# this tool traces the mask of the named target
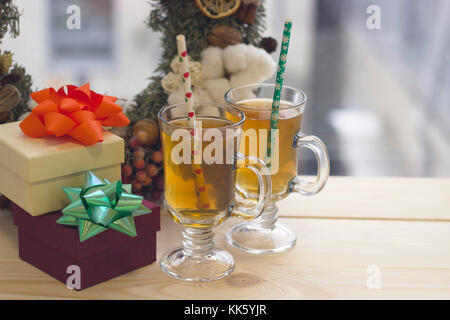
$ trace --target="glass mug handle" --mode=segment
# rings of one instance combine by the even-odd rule
[[[257,175],[259,186],[259,196],[256,205],[250,204],[240,201],[235,202],[230,213],[230,216],[245,220],[252,220],[258,218],[263,212],[269,203],[271,198],[271,188],[272,190],[270,172],[268,168],[262,160],[256,157],[248,156],[238,153],[236,156],[236,169],[243,168],[247,168],[253,171]],[[247,165],[245,160],[253,164],[252,165],[248,164]],[[238,163],[239,159],[243,162]]]
[[[297,149],[301,147],[305,147],[311,150],[315,155],[317,162],[317,167],[318,167],[316,179],[313,181],[307,181],[300,179],[297,175],[290,183],[289,189],[291,191],[300,193],[304,195],[313,195],[322,190],[328,178],[330,170],[330,163],[328,153],[325,145],[318,137],[311,135],[306,135],[300,132],[299,132],[294,136],[293,147]]]

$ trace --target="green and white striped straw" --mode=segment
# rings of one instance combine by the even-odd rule
[[[270,124],[270,129],[267,142],[266,163],[270,169],[271,164],[272,153],[275,147],[274,131],[278,129],[278,116],[280,104],[281,94],[283,84],[285,68],[287,57],[292,25],[292,20],[288,18],[285,20],[279,60],[275,85],[274,96],[273,96],[271,117]]]

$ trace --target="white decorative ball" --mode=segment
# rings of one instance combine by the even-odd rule
[[[207,47],[201,54],[201,58],[202,70],[204,79],[215,79],[224,77],[223,60],[223,50],[218,47]]]
[[[223,51],[223,61],[225,70],[228,74],[232,74],[246,69],[251,61],[249,55],[248,56],[249,46],[244,44],[236,44],[238,45],[233,45],[226,47]]]

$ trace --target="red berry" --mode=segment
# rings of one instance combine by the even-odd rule
[[[141,170],[145,168],[145,161],[142,159],[134,159],[133,162],[133,167],[136,169]]]
[[[130,177],[131,176],[133,172],[133,168],[129,165],[123,165],[121,169],[122,169],[122,178],[126,177]]]
[[[157,190],[154,190],[151,195],[152,199],[154,200],[158,200],[160,199],[162,194],[161,191]]]
[[[122,177],[121,181],[122,181],[123,184],[129,184],[131,181],[131,177]]]
[[[140,145],[140,143],[137,137],[133,136],[135,137],[130,138],[129,142],[129,146],[133,149],[135,149],[139,147]]]
[[[147,176],[146,180],[143,182],[142,181],[143,185],[147,186],[151,184],[152,182],[152,178]]]
[[[140,147],[138,148],[134,151],[133,152],[132,154],[133,158],[138,159],[142,159],[144,158],[146,153],[144,149]]]
[[[142,184],[139,182],[134,180],[133,182],[132,180],[132,189],[133,193],[139,192],[142,188]]]
[[[157,175],[159,171],[157,167],[153,164],[149,164],[149,166],[148,164],[146,168],[147,174],[151,177],[153,177]]]
[[[146,181],[147,177],[147,175],[145,171],[144,171],[141,170],[136,172],[136,180],[140,182],[142,182]]]
[[[162,162],[163,160],[163,153],[160,151],[154,151],[151,158],[153,162],[158,163]]]

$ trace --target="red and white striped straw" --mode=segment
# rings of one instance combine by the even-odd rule
[[[184,90],[185,95],[184,99],[186,103],[187,107],[187,115],[190,128],[195,126],[194,96],[193,98],[191,79],[189,70],[188,53],[187,55],[186,43],[184,35],[181,34],[176,37],[178,53],[181,64],[182,79]]]
[[[194,106],[194,97],[192,91],[191,79],[189,69],[188,55],[187,51],[185,37],[181,34],[176,37],[179,61],[181,62],[182,79],[185,95],[184,99],[187,107],[188,126],[192,128],[191,134],[194,138],[194,149],[191,155],[192,171],[195,181],[195,185],[198,203],[198,207],[201,209],[210,209],[210,205],[207,192],[207,187],[202,168],[200,164],[196,164],[194,160],[197,155],[197,153],[201,146],[201,140],[197,137],[203,133],[197,131],[195,127],[196,121]]]

